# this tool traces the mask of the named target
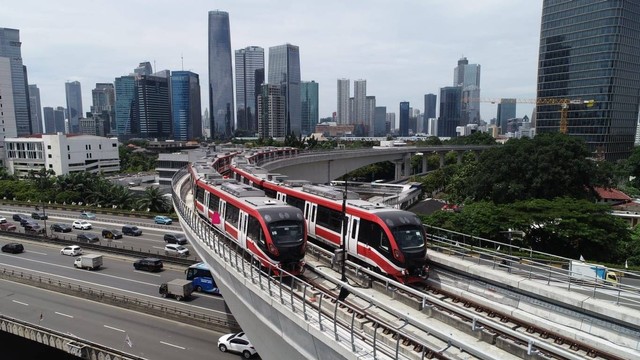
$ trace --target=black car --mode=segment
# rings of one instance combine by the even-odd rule
[[[168,233],[164,235],[164,241],[170,244],[176,244],[183,245],[187,243],[187,239],[185,235],[184,234],[176,233]]]
[[[123,233],[118,230],[112,229],[106,229],[102,230],[102,236],[103,238],[114,239],[119,239],[123,237]]]
[[[30,224],[33,225],[37,225],[38,223],[38,222],[32,219],[28,218],[22,218],[24,219],[20,220],[20,225],[24,227],[25,227]]]
[[[14,214],[12,218],[13,218],[14,221],[22,222],[23,219],[28,219],[28,217],[26,215],[22,214]]]
[[[72,231],[72,227],[68,225],[64,224],[59,224],[57,223],[50,226],[50,229],[55,232],[63,232],[63,233]]]
[[[21,253],[25,250],[24,249],[23,245],[19,243],[9,243],[2,246],[1,251],[4,252],[16,254]]]
[[[29,233],[34,234],[32,233],[39,234],[45,233],[45,228],[39,225],[40,224],[27,223],[25,226],[25,233]]]
[[[90,233],[81,233],[77,235],[76,240],[80,242],[90,243],[95,242],[99,242],[100,240],[98,236],[94,234]]]
[[[142,235],[142,230],[140,229],[136,226],[128,225],[124,225],[122,228],[122,233],[125,235],[135,236],[139,236]]]
[[[31,215],[32,218],[38,220],[47,220],[48,218],[48,216],[44,213],[33,212]]]
[[[143,270],[152,272],[159,271],[163,268],[163,264],[162,260],[155,258],[142,258],[144,259],[139,259],[134,262],[133,265],[136,271],[137,270]]]

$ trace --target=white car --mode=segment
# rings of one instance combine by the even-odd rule
[[[71,245],[73,246],[68,246],[61,249],[60,254],[64,255],[75,256],[80,255],[84,252],[83,251],[81,247],[76,245]]]
[[[257,352],[253,346],[249,341],[246,336],[244,332],[234,333],[221,336],[218,341],[218,347],[220,351],[225,352],[227,351],[241,354],[244,358],[248,359],[255,355]]]
[[[72,226],[74,229],[78,229],[87,230],[92,229],[92,224],[84,220],[75,220],[72,225]]]
[[[0,216],[0,224],[3,223],[7,222],[6,218],[2,216]]]
[[[184,256],[189,256],[189,249],[183,246],[176,244],[167,244],[164,249],[165,251],[165,255]]]

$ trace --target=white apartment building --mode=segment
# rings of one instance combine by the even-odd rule
[[[22,178],[27,177],[30,170],[39,171],[43,169],[52,169],[56,175],[61,175],[76,172],[96,172],[112,173],[120,170],[120,163],[117,138],[110,138],[87,135],[75,135],[58,133],[54,135],[35,135],[27,137],[5,139],[5,164],[9,173],[14,174]]]

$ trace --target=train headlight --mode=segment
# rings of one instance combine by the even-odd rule
[[[279,252],[275,245],[273,243],[269,243],[268,247],[270,252],[274,255],[277,256],[279,255]]]
[[[394,249],[393,252],[394,258],[400,262],[404,262],[404,256],[401,251],[397,250],[399,249]]]

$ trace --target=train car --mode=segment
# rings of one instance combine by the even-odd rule
[[[428,276],[428,267],[426,261],[426,234],[419,218],[413,213],[360,200],[358,194],[347,192],[346,209],[347,225],[345,236],[345,247],[350,257],[374,270],[388,275],[403,283],[423,282]],[[280,181],[277,177],[258,167],[248,164],[243,160],[237,161],[233,160],[230,167],[235,179],[264,191],[267,196],[280,200],[296,207],[303,211],[309,238],[335,248],[342,247],[343,212],[342,208],[344,192],[342,188],[323,185],[314,185],[304,181]]]
[[[274,274],[279,275],[282,269],[292,275],[300,275],[303,270],[307,235],[304,218],[301,210],[283,202],[266,197],[263,191],[237,182],[233,180],[220,178],[220,175],[208,175],[206,170],[199,173],[195,166],[191,165],[189,169],[194,192],[194,207],[198,213],[227,235],[240,247],[255,255],[263,267],[271,269]]]

